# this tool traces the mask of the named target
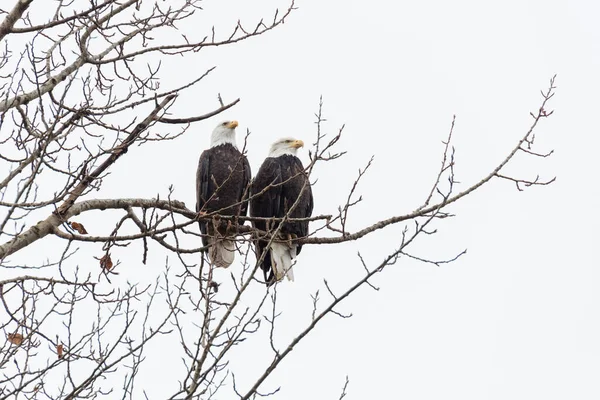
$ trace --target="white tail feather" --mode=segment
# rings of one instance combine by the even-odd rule
[[[292,267],[292,261],[296,255],[296,245],[289,245],[285,243],[272,243],[271,248],[271,259],[273,271],[278,282],[286,275],[289,281],[294,281],[294,277]]]
[[[212,265],[216,267],[223,268],[228,268],[233,262],[235,258],[235,254],[236,250],[235,242],[231,240],[218,239],[215,243],[215,239],[212,236],[209,240],[209,243],[212,244],[208,252],[209,258]]]

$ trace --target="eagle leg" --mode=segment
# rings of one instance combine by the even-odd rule
[[[289,247],[292,247],[292,240],[294,240],[298,238],[298,236],[297,235],[293,233],[288,233],[290,234],[286,234],[286,240]]]

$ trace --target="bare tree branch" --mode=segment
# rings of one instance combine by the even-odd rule
[[[17,0],[15,5],[5,18],[0,25],[0,40],[4,39],[7,34],[11,33],[16,22],[20,19],[23,14],[29,7],[33,0]]]

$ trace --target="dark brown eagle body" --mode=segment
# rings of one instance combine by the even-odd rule
[[[310,183],[300,159],[293,155],[285,154],[280,156],[266,158],[254,179],[251,188],[250,213],[252,217],[282,218],[286,215],[290,218],[306,218],[311,216],[313,208],[313,198]],[[301,252],[302,244],[295,244],[277,243],[273,242],[265,255],[261,265],[267,284],[271,284],[287,275],[289,279],[294,280],[291,271],[291,261]],[[284,222],[281,228],[279,237],[285,240],[297,237],[304,237],[308,235],[309,221],[294,221],[292,222]],[[279,226],[279,222],[253,221],[253,225],[258,229],[265,231],[274,230]],[[269,241],[265,239],[256,241],[257,255],[259,259],[265,250]],[[267,188],[265,192],[257,195]]]
[[[196,212],[213,213],[226,216],[246,216],[248,207],[249,184],[251,177],[251,170],[246,157],[235,147],[230,143],[225,143],[210,148],[201,154],[197,171],[196,186],[197,201]],[[216,266],[227,267],[233,260],[233,255],[235,251],[235,243],[231,240],[215,240],[215,234],[212,221],[200,221],[200,229],[202,234],[212,236],[202,236],[203,246],[212,245],[209,255]],[[231,255],[219,254],[220,250]]]

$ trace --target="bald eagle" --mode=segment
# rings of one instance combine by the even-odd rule
[[[271,146],[269,154],[261,166],[251,186],[250,213],[252,217],[279,218],[306,218],[311,216],[313,208],[313,198],[310,183],[301,161],[296,156],[297,150],[305,144],[301,141],[290,138],[284,138],[277,141]],[[293,244],[290,239],[308,236],[309,221],[284,222],[278,237],[286,242],[272,242],[268,249],[269,239],[255,240],[257,259],[266,251],[261,265],[267,285],[271,285],[285,276],[293,282],[292,261],[302,250],[302,244]],[[252,222],[254,227],[263,231],[275,230],[279,225],[278,221],[264,221],[256,220]]]
[[[216,126],[212,133],[210,147],[201,154],[197,171],[196,184],[196,192],[197,198],[196,211],[200,213],[213,213],[225,216],[246,216],[248,206],[249,184],[251,177],[251,171],[247,158],[237,149],[235,128],[239,125],[237,121],[225,121]],[[204,246],[210,245],[208,252],[209,259],[214,266],[228,268],[234,261],[236,248],[234,240],[224,239],[224,229],[216,232],[212,221],[200,221],[200,230],[203,235],[202,240]]]

